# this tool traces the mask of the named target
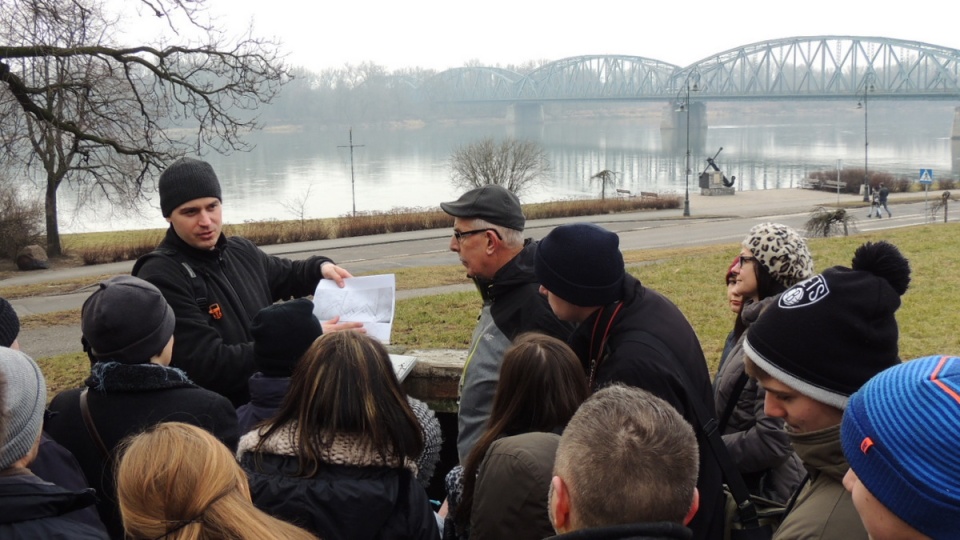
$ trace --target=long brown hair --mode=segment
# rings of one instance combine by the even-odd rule
[[[550,432],[563,428],[589,394],[587,380],[579,359],[566,343],[548,335],[536,333],[526,333],[517,337],[504,355],[490,416],[484,432],[465,460],[463,474],[463,494],[456,512],[456,523],[465,527],[469,521],[478,470],[490,446],[499,438],[531,432]]]
[[[255,540],[265,538],[312,539],[313,535],[290,524],[272,517],[254,507],[249,490],[247,477],[229,450],[211,434],[196,426],[175,422],[158,424],[121,442],[121,457],[116,470],[118,502],[126,535],[131,538],[168,538],[174,540]]]
[[[278,412],[260,428],[261,439],[254,451],[259,454],[263,442],[286,425],[295,425],[299,466],[298,476],[313,477],[320,468],[324,451],[330,447],[337,434],[357,434],[369,441],[383,460],[403,463],[405,459],[415,460],[423,450],[423,433],[395,373],[387,351],[380,342],[363,334],[348,331],[326,334],[317,339],[300,360],[293,373],[290,387]]]

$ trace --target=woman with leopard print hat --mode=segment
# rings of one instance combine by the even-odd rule
[[[789,226],[775,223],[763,223],[753,227],[742,243],[741,251],[734,269],[738,272],[734,292],[743,298],[738,327],[742,329],[736,343],[720,364],[714,383],[714,394],[717,414],[723,439],[732,459],[752,493],[780,502],[786,502],[803,477],[803,468],[784,431],[782,420],[764,415],[764,393],[755,380],[749,379],[743,370],[743,341],[747,329],[780,294],[789,287],[812,276],[814,272],[812,258],[806,243],[800,234]]]

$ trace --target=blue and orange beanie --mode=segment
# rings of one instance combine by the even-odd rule
[[[960,438],[960,357],[932,356],[909,361],[886,370],[873,378],[850,398],[841,426],[841,438],[843,451],[851,467],[862,483],[876,499],[906,523],[931,538],[955,538],[960,520],[960,454],[957,450],[957,442]]]

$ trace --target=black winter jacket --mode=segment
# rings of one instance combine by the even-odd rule
[[[77,517],[78,511],[93,505],[95,497],[91,488],[77,493],[44,481],[32,474],[26,469],[9,469],[0,476],[0,538],[7,540],[63,539],[68,540],[107,539],[106,533],[80,521]]]
[[[724,518],[723,507],[722,474],[688,399],[699,399],[707,411],[714,410],[712,388],[706,361],[694,329],[676,306],[664,296],[643,286],[640,281],[628,274],[624,281],[619,312],[616,303],[605,306],[583,321],[571,337],[569,343],[580,359],[589,378],[592,366],[591,359],[597,359],[592,390],[617,382],[644,389],[672,404],[694,428],[699,443],[700,467],[697,487],[700,493],[700,509],[690,525],[697,540],[721,538]],[[643,333],[653,335],[672,353],[670,357],[664,357]],[[600,350],[608,324],[609,329],[604,350]]]
[[[160,290],[175,313],[176,323],[172,365],[183,369],[197,385],[227,396],[236,407],[249,402],[248,379],[255,372],[250,324],[257,312],[277,301],[313,294],[321,277],[320,266],[329,259],[317,256],[301,261],[293,261],[268,255],[247,239],[222,235],[214,250],[197,250],[179,238],[171,225],[157,251],[139,258],[133,270],[133,274],[153,284]],[[181,263],[186,261],[199,278],[204,290],[198,291],[198,280],[190,278]]]
[[[297,477],[298,461],[296,457],[247,452],[242,454],[240,462],[248,474],[254,504],[263,511],[315,533],[325,540],[440,540],[438,525],[425,491],[409,470],[403,468],[367,467],[323,464],[316,476],[309,478]]]
[[[552,537],[556,540],[686,540],[692,538],[691,530],[676,523],[662,522],[658,523],[644,523],[620,525],[580,530]]]
[[[137,379],[132,384],[140,388],[111,389],[111,385],[104,389],[91,388],[88,392],[88,406],[95,426],[106,447],[112,452],[121,440],[160,422],[176,421],[198,426],[210,432],[232,450],[236,448],[239,437],[235,410],[227,399],[215,393],[198,387],[185,380],[178,380],[170,374],[179,370],[159,366],[148,368],[163,378],[161,383],[142,373],[145,366],[122,366],[109,373],[116,375],[125,371]],[[80,410],[79,397],[82,389],[72,389],[60,393],[51,401],[45,427],[50,436],[73,453],[98,496],[97,507],[102,520],[112,538],[123,538],[122,526],[116,501],[113,471],[114,460],[106,461],[88,433]],[[122,377],[106,376],[108,381]],[[92,376],[86,384],[94,385]]]

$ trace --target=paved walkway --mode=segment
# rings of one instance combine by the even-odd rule
[[[548,228],[571,221],[591,221],[610,224],[642,220],[673,221],[679,226],[692,220],[721,218],[747,218],[807,212],[818,206],[835,205],[839,199],[835,193],[802,189],[777,189],[739,192],[733,196],[702,196],[697,192],[690,195],[690,218],[683,218],[681,209],[572,218],[559,218],[527,221],[527,228]],[[20,316],[79,308],[96,285],[94,279],[100,275],[129,273],[134,264],[129,262],[27,272],[0,281],[0,287],[90,277],[90,285],[71,294],[35,297],[12,300],[12,304]],[[330,249],[369,246],[448,237],[449,233],[445,228],[352,238],[346,238],[270,246],[262,248],[269,253],[279,255],[322,253]],[[24,329],[19,339],[24,350],[37,358],[80,351],[80,331],[76,324],[37,329]],[[398,291],[398,299],[472,289],[471,284],[423,289]],[[861,199],[853,195],[840,195],[840,203],[856,203]],[[917,194],[891,194],[891,202],[907,198],[916,198]]]

